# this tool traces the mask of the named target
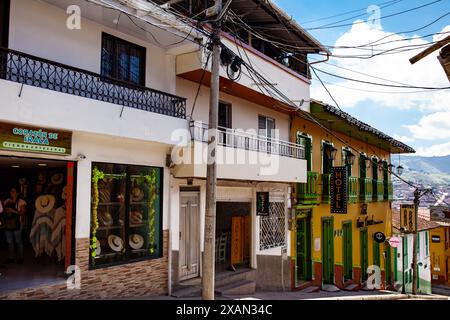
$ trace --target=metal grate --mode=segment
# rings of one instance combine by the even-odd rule
[[[261,216],[260,221],[260,250],[264,250],[285,245],[286,244],[285,227],[285,202],[269,202],[269,216]]]

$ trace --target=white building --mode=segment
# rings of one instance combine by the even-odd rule
[[[202,85],[197,96],[198,82],[209,83],[207,36],[151,2],[136,0],[132,1],[34,0],[11,0],[2,2],[0,65],[0,171],[5,182],[0,191],[2,200],[8,197],[10,187],[17,187],[28,204],[23,233],[25,240],[25,264],[7,265],[6,270],[33,270],[36,259],[45,260],[40,286],[31,283],[25,288],[12,278],[0,288],[0,298],[22,298],[27,295],[52,298],[136,296],[168,293],[183,280],[200,277],[205,203],[205,163],[199,163],[199,149],[204,148],[204,126],[208,119],[209,89]],[[229,49],[231,56],[239,55],[276,86],[278,93],[264,91],[243,66],[240,80],[230,81],[225,67],[221,68],[221,84],[219,116],[220,131],[218,153],[228,160],[218,164],[217,214],[218,272],[231,265],[243,271],[251,271],[248,276],[258,287],[278,289],[289,285],[288,258],[282,253],[291,251],[286,233],[291,183],[306,182],[306,166],[302,146],[290,142],[290,120],[294,110],[288,107],[280,92],[297,102],[300,108],[308,110],[310,80],[306,67],[294,70],[292,59],[285,57],[280,62],[225,33],[222,44]],[[48,253],[35,258],[30,244],[40,240],[32,233],[45,226],[35,223],[40,214],[50,216],[61,207],[65,212],[63,240],[45,243]],[[272,19],[278,23],[287,23],[287,17],[268,2],[255,11],[255,19]],[[324,51],[322,46],[294,23],[290,21],[297,35],[295,41],[309,48],[305,53]],[[60,276],[74,264],[81,270],[81,289],[66,290],[66,279]],[[263,197],[268,194],[258,192],[269,192],[268,216],[257,216],[257,194]],[[233,1],[233,11],[245,10],[253,1]],[[37,202],[55,197],[55,203],[46,213]],[[59,263],[45,261],[50,255],[54,261],[58,245],[64,253]],[[51,178],[60,173],[64,174],[64,183],[56,184]],[[67,201],[61,199],[62,189],[66,184]],[[237,155],[245,160],[237,163],[229,158]],[[0,250],[6,252],[7,244],[0,241]],[[41,139],[44,131],[51,140]],[[180,163],[175,155],[186,160]]]

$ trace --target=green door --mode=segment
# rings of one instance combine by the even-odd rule
[[[305,150],[305,159],[307,162],[307,170],[309,173],[312,169],[312,142],[312,138],[302,134],[298,134],[297,139],[297,143],[304,146]],[[303,141],[300,140],[304,139],[303,140]]]
[[[362,281],[368,280],[367,279],[368,258],[368,234],[367,230],[361,230],[360,233],[360,248],[361,268],[361,275]]]
[[[311,280],[312,276],[312,271],[311,248],[311,222],[310,218],[297,219],[297,279],[305,281],[307,280]]]
[[[392,281],[392,275],[391,262],[392,264],[391,255],[391,248],[389,244],[385,244],[385,281],[387,285],[391,285]]]
[[[331,219],[324,219],[322,226],[322,247],[323,275],[323,283],[327,283],[330,284],[334,283],[334,255],[333,220]]]
[[[343,224],[343,252],[344,274],[344,279],[347,280],[352,279],[352,226],[351,222],[348,222]]]
[[[380,259],[380,244],[378,242],[374,241],[373,242],[373,264],[381,268]]]

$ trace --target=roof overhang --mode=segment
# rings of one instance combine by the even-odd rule
[[[349,114],[335,107],[316,100],[312,100],[310,106],[310,111],[312,116],[321,123],[328,128],[330,128],[334,131],[340,132],[347,135],[351,134],[351,136],[358,140],[363,141],[369,144],[378,146],[383,149],[395,154],[400,153],[415,153],[414,149],[365,123],[353,117]]]

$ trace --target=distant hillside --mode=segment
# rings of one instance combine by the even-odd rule
[[[402,177],[407,180],[426,185],[438,186],[439,185],[450,185],[450,156],[436,157],[406,156],[402,156],[400,162],[405,169]],[[398,157],[394,156],[393,159],[393,164],[398,167]]]

